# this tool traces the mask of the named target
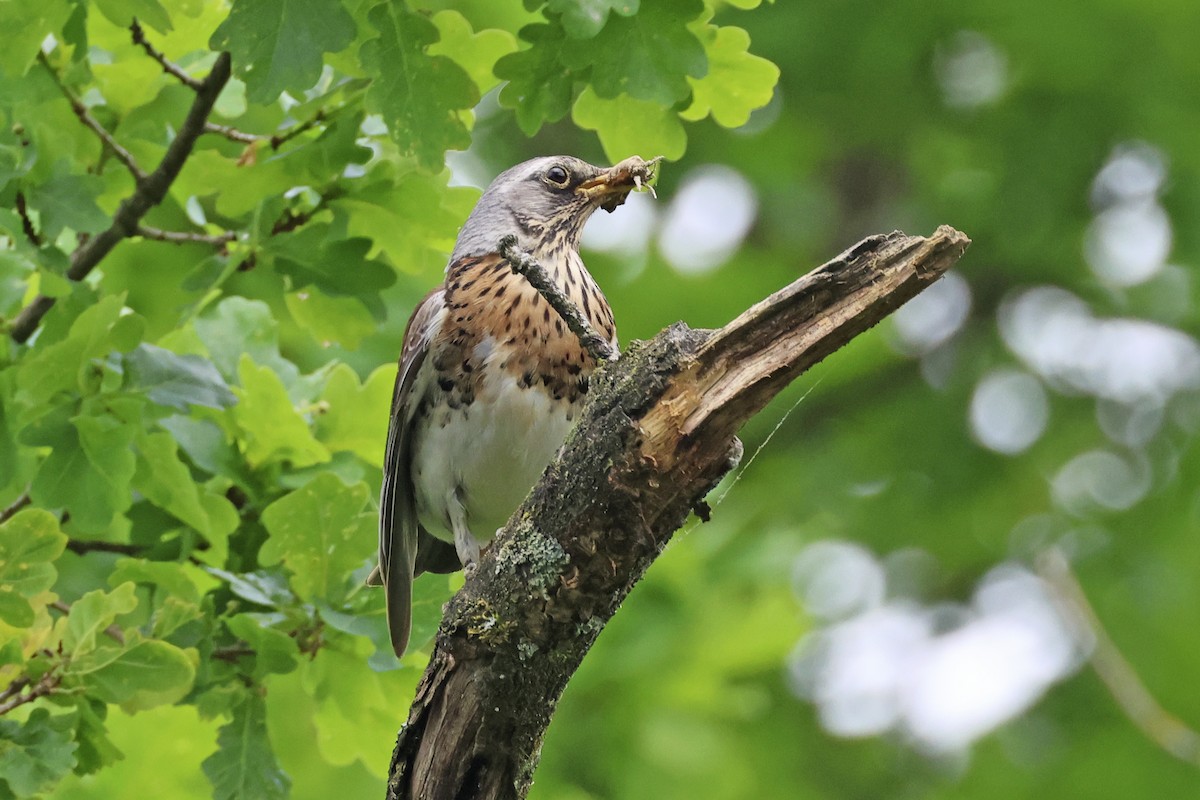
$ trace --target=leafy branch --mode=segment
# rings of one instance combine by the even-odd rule
[[[153,172],[138,179],[134,192],[120,204],[111,224],[106,230],[88,239],[71,254],[67,277],[74,281],[81,281],[105,258],[120,241],[136,233],[141,220],[149,210],[162,201],[188,158],[220,93],[228,81],[231,73],[231,61],[228,53],[220,53],[209,74],[196,89],[196,97],[184,122],[158,165]],[[24,343],[39,326],[42,319],[55,303],[55,298],[40,294],[13,319],[10,331],[11,338],[18,343]]]

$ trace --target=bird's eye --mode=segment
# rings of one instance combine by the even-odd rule
[[[570,176],[567,170],[563,167],[559,165],[553,165],[545,172],[545,177],[548,182],[559,187],[563,187],[567,185]]]

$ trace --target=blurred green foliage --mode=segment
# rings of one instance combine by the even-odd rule
[[[1144,738],[1088,670],[1056,686],[1031,710],[963,752],[929,757],[903,731],[850,741],[824,732],[816,707],[794,693],[788,667],[798,642],[819,626],[800,603],[792,563],[810,542],[849,539],[879,555],[919,550],[933,566],[905,578],[920,603],[963,603],[996,563],[1028,563],[1049,544],[1067,551],[1099,618],[1155,696],[1171,711],[1200,726],[1192,676],[1200,666],[1200,463],[1195,369],[1200,198],[1200,64],[1193,52],[1200,11],[1186,3],[1105,0],[1091,4],[790,2],[747,0],[410,0],[403,2],[45,0],[0,5],[0,321],[10,320],[39,292],[57,301],[28,345],[0,339],[0,509],[28,498],[0,527],[0,690],[13,705],[0,722],[0,798],[381,796],[389,752],[424,663],[418,646],[397,666],[387,646],[381,595],[365,588],[395,357],[408,311],[434,283],[478,190],[464,185],[538,153],[567,152],[598,162],[665,154],[658,206],[620,209],[611,221],[643,215],[643,234],[587,257],[616,310],[623,340],[648,337],[675,320],[714,327],[868,233],[954,224],[975,240],[960,270],[971,304],[941,337],[914,337],[892,323],[865,335],[800,381],[745,430],[748,464],[720,490],[713,521],[680,534],[599,640],[567,692],[547,737],[535,798],[1184,797],[1198,790],[1200,774]],[[220,48],[233,52],[235,73],[211,120],[258,137],[252,143],[206,134],[148,225],[228,242],[125,240],[80,284],[64,277],[79,238],[105,229],[134,180],[72,112],[63,90],[78,98],[146,170],[156,165],[182,124],[193,95],[130,38],[135,14],[156,49],[201,79]],[[1055,368],[1013,337],[1014,310],[1039,285],[1068,290],[1097,321],[1139,320],[1176,335],[1171,391],[1117,392],[1161,356],[1146,338],[1131,359],[1087,351],[1111,372],[1104,383],[1072,360]],[[752,189],[753,222],[735,250],[703,270],[667,256],[676,201],[714,164],[733,168]],[[1000,368],[1030,375],[1045,401],[1045,422],[1020,447],[996,448],[975,413],[982,384]],[[1102,267],[1107,220],[1138,220],[1125,244],[1145,247],[1166,216],[1168,252],[1136,276]],[[413,643],[428,642],[457,577],[424,576],[416,585]],[[1127,197],[1097,177],[1124,154],[1159,179]],[[1097,451],[1128,467],[1107,482],[1073,463]],[[1053,344],[1067,329],[1041,328],[1034,344]],[[1148,414],[1143,434],[1120,434]]]

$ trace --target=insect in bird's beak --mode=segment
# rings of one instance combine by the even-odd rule
[[[656,198],[653,185],[662,156],[647,161],[637,156],[632,156],[605,170],[595,177],[580,184],[576,191],[591,200],[599,200],[600,207],[610,212],[623,203],[631,191],[647,191]]]

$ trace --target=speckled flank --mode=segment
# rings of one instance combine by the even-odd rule
[[[519,388],[541,388],[551,399],[576,404],[587,391],[588,377],[596,365],[561,319],[526,280],[513,272],[505,261],[496,255],[462,258],[448,269],[444,300],[448,314],[430,349],[439,388],[444,395],[435,402],[455,409],[472,404],[486,388],[481,372],[492,368],[511,376]],[[573,249],[545,263],[549,266],[558,265],[557,279],[598,332],[615,342],[615,322],[604,296]]]

